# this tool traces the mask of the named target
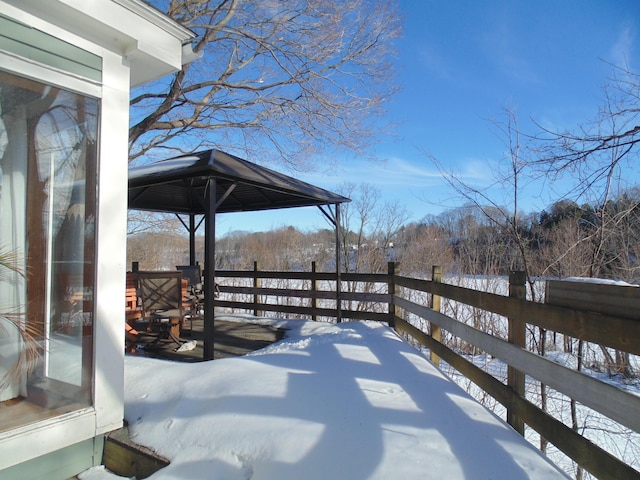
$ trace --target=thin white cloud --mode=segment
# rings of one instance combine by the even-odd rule
[[[632,69],[632,67],[629,63],[629,60],[632,56],[632,51],[635,38],[635,29],[630,23],[626,23],[620,31],[616,41],[610,51],[611,62],[615,65]]]
[[[397,179],[399,178],[414,183],[427,180],[441,178],[441,174],[433,167],[426,168],[422,165],[417,164],[398,157],[395,157],[388,160],[381,168],[381,174],[390,179]],[[428,163],[428,160],[424,160],[424,163]]]
[[[540,82],[540,76],[528,55],[528,51],[522,48],[522,40],[517,32],[512,26],[514,20],[500,15],[491,23],[491,27],[480,38],[479,44],[487,60],[501,75],[518,83],[527,84],[536,84]]]
[[[345,182],[370,184],[381,188],[395,186],[409,188],[422,188],[429,186],[441,185],[445,182],[444,177],[450,174],[455,175],[458,179],[476,184],[492,181],[491,168],[487,161],[476,158],[469,158],[456,161],[453,172],[442,172],[426,158],[415,160],[409,160],[399,157],[391,157],[384,162],[374,163],[364,160],[341,164],[332,175],[316,172],[304,175],[303,180],[330,190],[340,184]]]
[[[460,174],[460,179],[464,181],[474,181],[477,183],[485,183],[494,181],[493,168],[488,161],[475,158],[470,159],[466,159],[462,162],[462,168]]]
[[[416,161],[411,162],[407,160],[397,157],[393,157],[379,164],[349,165],[345,170],[351,181],[368,183],[379,187],[392,186],[396,186],[408,188],[421,187],[434,184],[442,181],[442,176],[435,167],[427,166],[428,160],[425,159],[422,164]]]
[[[428,73],[432,73],[442,80],[451,81],[458,77],[453,72],[453,68],[445,55],[443,55],[432,46],[422,46],[417,52],[416,57],[420,66],[421,65],[426,69]]]

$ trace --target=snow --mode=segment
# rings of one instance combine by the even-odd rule
[[[567,277],[562,279],[563,281],[574,282],[589,283],[610,285],[619,286],[630,286],[637,287],[638,285],[629,283],[621,280],[605,279],[600,278],[584,277]]]
[[[248,356],[191,364],[128,356],[125,365],[125,413],[133,441],[151,448],[172,462],[154,475],[149,479],[220,479],[237,480],[282,479],[449,479],[550,479],[567,477],[503,421],[479,404],[386,326],[371,322],[333,324],[297,320],[291,321],[230,316],[224,320],[255,321],[288,329],[285,339]],[[97,466],[80,475],[81,480],[102,480],[120,478]]]
[[[130,178],[136,178],[151,175],[155,175],[192,166],[195,162],[199,161],[199,157],[194,155],[187,155],[189,156],[178,157],[160,161],[150,164],[141,165],[133,168],[129,171]]]

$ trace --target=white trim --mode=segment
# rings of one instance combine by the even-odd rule
[[[0,470],[27,461],[31,459],[94,437],[96,417],[96,411],[92,408],[87,408],[75,411],[33,424],[0,433]]]
[[[137,15],[150,21],[161,29],[179,39],[184,43],[189,41],[189,39],[195,38],[196,34],[187,28],[181,25],[166,15],[150,5],[139,0],[112,0],[116,3]]]
[[[44,18],[33,15],[12,5],[8,4],[4,1],[0,0],[0,14],[16,20],[59,39],[76,46],[91,53],[101,57],[103,56],[103,48],[92,42],[72,32],[47,21]]]
[[[102,87],[100,83],[88,80],[82,77],[76,76],[52,67],[35,62],[2,50],[0,50],[0,69],[6,71],[43,83],[55,86],[81,94],[97,98],[102,97]]]
[[[95,44],[107,50],[122,55],[131,65],[131,84],[135,86],[163,77],[180,69],[182,65],[199,57],[191,51],[190,40],[196,35],[157,10],[143,4],[138,0],[104,0],[98,1],[76,0],[2,0],[0,4],[0,11],[29,25],[58,37],[99,56],[104,57],[103,51],[95,51]],[[94,49],[84,48],[85,42],[93,42]],[[80,42],[69,40],[71,38],[81,38]]]
[[[128,138],[129,118],[129,70],[118,55],[110,54],[103,58],[103,99],[100,120],[99,155],[96,212],[96,239],[97,245],[95,261],[96,270],[94,336],[94,356],[94,404],[97,412],[96,433],[108,431],[120,426],[124,416],[124,369],[125,317],[124,308],[120,308],[125,290],[127,211]]]

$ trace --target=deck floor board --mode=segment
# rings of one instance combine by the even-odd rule
[[[216,319],[214,323],[214,359],[242,356],[248,353],[265,347],[281,339],[284,335],[284,331],[268,325],[263,325],[247,322],[238,322]],[[203,319],[194,319],[192,332],[190,329],[190,321],[186,322],[180,339],[185,341],[196,340],[196,347],[192,350],[181,352],[176,351],[178,345],[169,339],[160,341],[151,348],[150,344],[156,337],[156,333],[147,333],[145,324],[135,325],[140,333],[135,355],[141,355],[185,362],[198,362],[203,360]]]

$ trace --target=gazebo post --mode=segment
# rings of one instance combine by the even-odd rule
[[[340,203],[335,203],[335,223],[336,245],[336,297],[337,323],[341,323],[342,319],[342,311],[341,306],[342,296],[340,254],[341,247],[340,238],[341,234],[340,229]]]
[[[335,228],[335,252],[336,274],[336,322],[341,324],[342,318],[342,296],[341,273],[340,256],[341,258],[341,244],[340,239],[341,235],[340,222],[340,203],[335,203],[335,211],[331,211],[331,205],[327,205],[328,212],[327,210],[326,212],[322,205],[317,205],[320,210]]]
[[[189,243],[189,251],[190,265],[192,266],[196,265],[196,256],[195,237],[196,231],[195,218],[195,214],[191,213],[189,215],[189,236],[190,234]]]
[[[214,356],[214,305],[215,283],[215,224],[216,202],[216,179],[209,177],[205,195],[205,241],[204,264],[204,308],[203,345],[204,349],[203,354],[203,360],[213,360]]]

